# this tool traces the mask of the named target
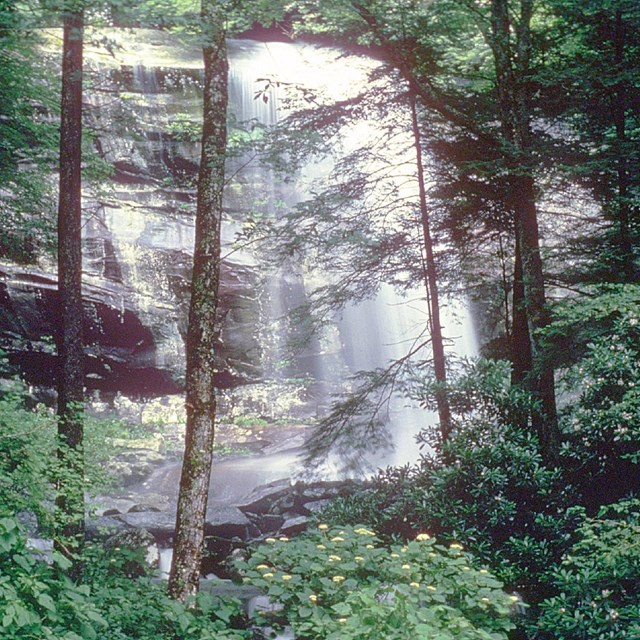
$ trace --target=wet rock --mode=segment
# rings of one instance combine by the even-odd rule
[[[250,536],[250,531],[252,524],[246,515],[239,509],[235,507],[224,505],[218,505],[214,503],[208,505],[205,524],[205,536],[214,536],[226,539],[230,539],[236,537],[242,540],[247,540]]]
[[[124,486],[130,486],[143,480],[149,476],[153,470],[162,464],[165,460],[165,456],[158,452],[150,449],[135,449],[119,452],[117,456],[109,461],[106,468],[114,475],[120,479]]]
[[[103,540],[126,528],[126,524],[118,518],[120,516],[99,516],[87,519],[86,528],[87,538],[93,540]]]
[[[328,504],[330,500],[349,491],[356,484],[351,481],[317,482],[309,484],[299,482],[292,486],[289,480],[282,480],[256,488],[239,508],[244,512],[264,516],[268,514],[292,517],[296,515],[308,515],[319,510]]]
[[[150,532],[160,544],[164,545],[170,542],[174,538],[176,517],[175,513],[161,512],[140,512],[136,513],[127,513],[115,518],[129,527],[139,529],[144,529]]]
[[[33,512],[29,511],[21,511],[16,514],[16,518],[25,532],[30,536],[34,536],[37,534],[39,527],[37,516]]]
[[[322,499],[304,503],[303,508],[307,515],[313,514],[317,513],[321,511],[331,503],[331,499]]]
[[[86,387],[91,390],[153,396],[176,393],[182,391],[184,368],[184,335],[190,264],[189,254],[193,239],[175,230],[186,246],[177,250],[160,246],[132,247],[130,238],[120,241],[115,237],[120,230],[108,230],[109,221],[88,222],[85,252],[87,267],[83,284]],[[7,353],[10,363],[18,367],[28,384],[50,386],[56,371],[56,354],[49,337],[60,331],[56,279],[54,274],[12,265],[3,265],[0,270],[0,347]],[[252,354],[260,352],[256,339],[260,314],[256,299],[249,301],[244,297],[250,308],[242,319],[242,326],[232,328],[237,339],[226,340],[227,327],[223,330],[225,342],[218,345],[220,385],[228,389],[255,380],[262,370]],[[224,305],[237,304],[235,299],[254,289],[259,276],[247,267],[240,267],[242,280],[234,284],[223,279]],[[121,264],[118,260],[124,255],[135,256],[136,264]],[[137,273],[139,280],[126,281],[126,274]],[[230,313],[228,323],[236,316]]]
[[[269,513],[276,514],[288,514],[295,507],[297,496],[294,492],[287,492],[286,494],[273,501],[269,507]]]
[[[247,611],[250,617],[254,617],[256,613],[263,614],[267,614],[282,611],[284,607],[283,603],[274,602],[266,595],[261,594],[254,597],[248,602]]]
[[[283,516],[272,514],[265,514],[260,516],[254,515],[255,522],[261,534],[268,534],[277,532],[284,523],[285,520]]]
[[[105,516],[123,514],[130,512],[145,511],[172,511],[171,504],[169,497],[146,491],[143,495],[134,493],[115,496],[98,496],[92,500],[91,508],[97,516]]]
[[[35,557],[51,565],[54,546],[53,541],[45,539],[28,537],[26,541],[27,548],[32,552]]]
[[[286,535],[296,535],[301,533],[307,529],[309,521],[309,518],[306,516],[298,516],[296,517],[288,518],[283,524],[280,529],[280,532]]]
[[[153,505],[145,504],[137,504],[128,509],[128,513],[152,512],[160,512],[161,510]],[[109,514],[104,514],[107,515]]]
[[[256,514],[265,514],[271,512],[271,507],[275,501],[284,497],[290,493],[292,487],[290,479],[283,479],[255,488],[243,504],[237,507],[244,512],[248,512]]]

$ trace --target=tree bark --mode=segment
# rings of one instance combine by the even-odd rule
[[[511,385],[523,385],[527,374],[532,369],[531,346],[525,306],[525,293],[523,280],[520,244],[516,242],[515,249],[515,260],[512,291],[512,332],[510,338],[510,357],[512,365]]]
[[[58,456],[61,463],[61,470],[56,501],[58,534],[57,547],[72,556],[82,549],[85,529],[84,502],[83,418],[82,411],[84,378],[83,373],[82,301],[81,198],[82,97],[83,91],[83,13],[81,9],[69,11],[63,15],[63,52],[60,139],[60,170],[58,224],[58,284],[60,307],[60,331],[58,337],[58,427],[59,443]]]
[[[431,324],[430,329],[435,378],[437,386],[435,395],[440,425],[440,433],[442,444],[447,441],[452,430],[451,414],[446,385],[447,381],[446,368],[446,360],[440,315],[439,294],[436,268],[424,176],[422,147],[421,145],[415,93],[410,89],[410,104],[418,180],[420,213],[426,266],[426,284],[427,289]]]
[[[511,176],[513,184],[511,191],[515,221],[517,252],[521,256],[522,274],[522,290],[527,332],[530,354],[523,354],[523,358],[530,358],[530,369],[524,373],[521,383],[531,394],[535,404],[531,415],[533,428],[537,433],[543,458],[549,466],[556,464],[559,455],[560,437],[557,420],[554,372],[553,367],[547,362],[541,341],[540,330],[547,326],[550,321],[545,295],[534,186],[534,182],[531,176]]]
[[[198,183],[195,247],[187,341],[186,401],[187,417],[185,448],[179,494],[174,553],[168,588],[171,596],[182,601],[198,591],[204,539],[204,529],[211,471],[216,409],[214,378],[216,372],[215,349],[218,335],[217,322],[218,293],[220,274],[220,236],[224,179],[224,165],[227,133],[226,129],[228,66],[226,50],[223,9],[213,0],[202,0],[203,23],[208,28],[207,43],[203,50],[205,74],[202,149]]]

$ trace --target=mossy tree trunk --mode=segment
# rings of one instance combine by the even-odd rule
[[[204,529],[212,461],[216,407],[214,380],[216,371],[215,350],[218,335],[217,322],[218,293],[220,276],[220,238],[226,140],[226,126],[228,70],[223,11],[215,0],[202,0],[202,14],[208,40],[203,50],[205,71],[202,149],[198,186],[195,245],[187,344],[186,400],[187,418],[185,448],[179,494],[174,553],[168,587],[172,597],[181,600],[197,593],[204,540]]]
[[[83,73],[83,11],[80,3],[63,13],[63,51],[60,138],[60,169],[58,223],[58,283],[60,307],[60,331],[58,337],[58,424],[60,469],[56,502],[56,547],[74,558],[83,548],[85,526],[84,513],[84,496],[83,418],[82,411],[84,378],[83,373],[82,301],[81,284],[82,279],[81,220],[81,164]],[[73,573],[80,574],[77,562]]]

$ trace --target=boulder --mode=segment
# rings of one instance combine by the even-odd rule
[[[279,531],[285,521],[284,516],[273,514],[265,514],[260,516],[254,515],[252,520],[259,530],[260,534],[267,535]]]
[[[210,503],[207,509],[205,525],[205,536],[213,536],[229,540],[233,538],[238,538],[243,541],[248,539],[250,536],[252,524],[248,517],[238,508],[214,503]]]
[[[306,515],[309,515],[317,513],[321,511],[325,508],[331,503],[331,499],[322,499],[304,503],[303,508]]]
[[[274,502],[290,494],[292,487],[290,479],[283,479],[258,487],[253,490],[244,503],[237,506],[240,510],[246,513],[261,514],[272,513],[271,509]]]
[[[126,528],[126,524],[119,519],[119,516],[100,516],[87,519],[86,526],[86,530],[87,538],[93,540],[103,540]]]
[[[286,535],[296,535],[306,530],[308,526],[309,520],[308,516],[298,516],[287,519],[280,528],[280,532]]]
[[[175,513],[151,511],[138,512],[123,514],[114,518],[131,528],[144,529],[150,532],[154,536],[157,541],[163,545],[172,540],[175,532],[175,527],[176,517]]]
[[[121,480],[124,486],[131,486],[147,478],[152,472],[156,468],[162,464],[165,460],[165,456],[151,449],[130,449],[118,453],[117,457],[110,460],[107,465],[107,469]]]
[[[153,512],[161,512],[162,510],[155,506],[151,504],[146,504],[134,504],[128,511],[128,513]]]

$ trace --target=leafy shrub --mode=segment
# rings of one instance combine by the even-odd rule
[[[35,558],[26,547],[25,540],[15,519],[3,517],[0,522],[0,625],[2,638],[8,640],[24,640],[28,638],[59,640],[93,640],[108,625],[96,606],[89,599],[90,589],[86,586],[77,586],[61,573],[70,567],[70,562],[60,554],[54,552],[51,566]]]
[[[99,638],[115,640],[242,640],[247,634],[233,625],[241,617],[239,603],[214,600],[208,593],[199,594],[195,607],[171,600],[164,591],[164,585],[155,583],[149,579],[129,579],[124,571],[132,559],[127,552],[119,555],[90,548],[85,559],[85,585],[76,585],[63,574],[71,566],[67,558],[53,551],[51,566],[38,558],[26,547],[25,538],[14,518],[1,518],[0,524],[0,634],[3,640],[24,640],[31,638],[42,640],[93,640]]]
[[[416,466],[382,471],[366,488],[330,505],[324,516],[350,522],[366,522],[390,537],[400,535],[407,538],[419,531],[428,531],[447,541],[460,540],[483,562],[492,567],[503,582],[524,594],[529,601],[547,594],[541,578],[548,567],[559,559],[573,526],[571,514],[565,514],[564,506],[568,499],[559,471],[543,467],[535,438],[521,429],[478,421],[468,423],[465,434],[455,434],[443,453],[427,456]]]
[[[553,322],[544,329],[545,344],[557,366],[567,368],[573,365],[587,355],[588,346],[601,339],[606,339],[613,334],[627,335],[639,330],[638,323],[640,319],[640,284],[610,284],[587,288],[584,296],[566,298],[555,305],[553,311],[554,315]]]
[[[502,584],[485,569],[473,569],[471,557],[457,543],[445,548],[425,533],[406,543],[384,546],[374,533],[361,526],[337,528],[322,524],[318,528],[290,541],[286,538],[270,539],[253,553],[249,560],[237,563],[246,581],[264,590],[272,602],[284,605],[281,615],[301,640],[345,640],[349,638],[365,640],[412,638],[450,640],[459,639],[498,640],[506,637],[513,624],[509,617],[516,597],[505,594],[501,589]],[[263,624],[274,624],[274,620],[264,614],[257,620]]]
[[[536,638],[548,640],[629,640],[640,636],[640,500],[627,500],[602,509],[597,518],[589,519],[577,531],[578,540],[571,548],[551,579],[560,594],[543,602],[537,626],[532,632]]]
[[[148,579],[133,580],[123,577],[93,583],[92,596],[107,624],[109,631],[108,640],[241,640],[248,637],[247,632],[233,626],[241,621],[242,615],[239,603],[235,601],[224,602],[204,592],[197,595],[195,606],[187,606],[170,598],[164,591],[164,587]]]
[[[640,462],[640,304],[634,312],[625,313],[620,311],[611,325],[611,332],[605,337],[599,337],[585,347],[585,357],[568,371],[565,382],[570,389],[579,389],[579,398],[563,412],[562,421],[564,436],[562,454],[565,464],[572,476],[571,481],[579,490],[588,506],[594,511],[602,504],[614,501],[629,493],[640,491],[640,475],[638,466]]]
[[[0,517],[25,512],[34,513],[44,533],[49,529],[54,495],[55,478],[66,471],[59,467],[59,461],[56,455],[57,425],[53,411],[40,404],[34,407],[24,385],[19,380],[5,380],[0,397]],[[122,421],[99,419],[86,415],[84,446],[86,491],[97,493],[116,484],[116,479],[106,463],[126,447],[112,443],[118,441],[149,435],[146,431]],[[0,372],[3,366],[3,360],[0,353]]]
[[[463,364],[451,393],[452,407],[457,417],[456,426],[446,445],[425,454],[414,466],[383,470],[361,490],[348,497],[334,502],[322,516],[332,520],[351,523],[365,522],[389,538],[398,537],[409,538],[419,531],[427,531],[446,541],[462,541],[480,561],[492,567],[498,577],[511,588],[521,592],[527,602],[536,602],[552,594],[543,576],[560,558],[576,525],[575,514],[567,509],[572,503],[572,493],[560,469],[548,469],[543,464],[536,437],[524,427],[518,426],[518,418],[527,402],[522,393],[511,391],[509,383],[509,369],[504,363],[480,360]]]
[[[24,401],[24,389],[18,382],[10,382],[8,387],[0,398],[0,516],[9,516],[22,511],[31,511],[43,519],[46,512],[45,504],[52,496],[52,488],[49,482],[49,461],[53,458],[54,428],[52,416],[44,410],[27,410]]]
[[[172,120],[165,127],[166,133],[173,137],[177,141],[196,142],[200,140],[201,134],[201,123],[194,121],[189,114],[180,113],[175,115]]]

